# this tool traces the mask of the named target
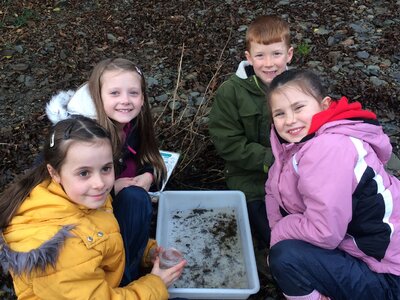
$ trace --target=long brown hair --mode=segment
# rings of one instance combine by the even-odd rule
[[[137,117],[136,125],[139,133],[139,137],[138,162],[140,166],[150,163],[154,168],[154,175],[157,185],[160,185],[161,181],[166,175],[166,168],[159,151],[155,136],[152,117],[146,89],[145,78],[142,71],[131,61],[123,58],[109,58],[98,63],[94,68],[89,79],[89,88],[97,113],[97,121],[110,132],[112,143],[114,158],[119,157],[122,147],[122,141],[120,140],[117,127],[113,120],[108,117],[104,109],[103,102],[101,97],[102,77],[105,72],[117,70],[122,71],[130,71],[139,74],[141,79],[141,87],[144,99],[141,111]]]
[[[81,116],[74,116],[71,118],[63,120],[54,125],[51,131],[45,142],[43,153],[43,161],[35,167],[29,170],[6,189],[0,196],[0,230],[8,225],[22,203],[28,196],[33,189],[35,187],[45,180],[51,179],[47,169],[48,164],[54,168],[59,174],[71,144],[77,142],[91,142],[97,139],[106,139],[111,144],[110,134],[94,120]]]

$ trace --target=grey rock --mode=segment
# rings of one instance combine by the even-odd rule
[[[44,47],[44,51],[49,53],[53,53],[55,50],[54,43],[52,42],[47,42]]]
[[[337,72],[339,72],[340,68],[338,65],[336,65],[332,67],[331,70],[336,73]]]
[[[307,64],[307,66],[311,68],[315,68],[320,65],[321,65],[321,61],[309,61]]]
[[[157,79],[153,77],[147,77],[146,79],[146,83],[149,89],[150,88],[154,86],[157,86],[159,83]]]
[[[180,117],[183,118],[188,118],[193,117],[196,113],[197,112],[196,108],[189,106],[190,107],[185,107],[185,109],[183,109],[180,113]]]
[[[164,111],[164,107],[160,106],[156,106],[152,108],[151,107],[151,112],[153,116],[157,116],[161,115]]]
[[[197,72],[192,72],[194,73],[191,73],[184,77],[188,80],[196,80],[198,76]]]
[[[17,77],[17,81],[21,83],[25,82],[25,75],[20,75]]]
[[[399,134],[400,132],[400,128],[397,126],[393,124],[389,123],[383,123],[382,125],[384,128],[385,133],[390,136]],[[391,118],[393,121],[396,117],[394,114]]]
[[[237,53],[237,50],[233,48],[230,48],[229,51],[230,56],[231,55]]]
[[[397,73],[392,73],[392,77],[399,83],[400,83],[400,72],[395,72]]]
[[[327,42],[328,46],[332,46],[336,44],[337,42],[336,40],[333,36],[329,36]]]
[[[17,45],[13,48],[19,53],[23,53],[24,49],[22,45]]]
[[[371,55],[369,59],[372,63],[377,64],[379,64],[381,60],[381,57],[376,55]]]
[[[191,91],[189,95],[193,98],[195,98],[199,96],[201,94],[199,92],[195,91],[192,92]]]
[[[167,86],[172,83],[172,80],[168,78],[164,78],[163,81],[163,85],[166,86]]]
[[[111,33],[108,33],[107,35],[107,39],[111,41],[112,42],[117,42],[117,38]]]
[[[246,31],[248,26],[246,25],[240,25],[238,29],[239,32],[243,32]]]
[[[365,68],[365,64],[359,61],[358,61],[354,63],[354,67],[359,68]]]
[[[206,101],[207,100],[203,97],[197,97],[195,101],[195,105],[198,106],[203,105]]]
[[[174,100],[176,101],[172,101],[168,103],[168,107],[172,110],[179,110],[177,109],[181,108],[182,105],[180,101]]]
[[[61,60],[65,60],[67,57],[66,51],[63,49],[60,51],[60,58]]]
[[[41,87],[49,85],[49,81],[48,78],[46,78],[40,82],[39,85]]]
[[[200,118],[200,122],[198,123],[203,124],[208,124],[209,122],[209,118],[205,116]],[[208,115],[208,113],[205,114]]]
[[[368,65],[367,67],[367,71],[368,71],[370,75],[378,76],[380,72],[380,67],[376,65]]]
[[[375,9],[375,15],[381,15],[386,13],[388,9],[387,7],[380,6],[376,6]]]
[[[282,0],[278,2],[277,5],[278,6],[282,6],[291,4],[290,3],[290,1],[288,0]]]
[[[24,82],[26,87],[31,88],[35,86],[36,84],[36,80],[31,76],[26,76]]]
[[[394,25],[396,22],[393,20],[387,19],[383,21],[383,26],[386,27]]]
[[[368,31],[368,29],[364,27],[359,25],[360,24],[357,24],[353,23],[349,25],[355,32],[360,33],[364,33]]]
[[[388,83],[384,80],[382,80],[375,76],[371,76],[370,78],[370,82],[375,86],[379,87],[380,86],[386,86]]]
[[[370,54],[366,51],[358,51],[356,54],[358,58],[362,59],[366,59],[369,58]]]
[[[166,101],[168,100],[168,96],[167,94],[163,94],[158,96],[157,97],[156,95],[155,100],[161,103]]]
[[[383,68],[387,68],[391,66],[392,64],[392,62],[388,59],[383,59],[380,64],[381,67]]]

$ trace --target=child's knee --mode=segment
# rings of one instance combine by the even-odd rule
[[[299,264],[299,263],[303,261],[304,251],[302,251],[301,244],[305,242],[297,240],[284,240],[271,247],[269,254],[269,265],[272,273],[274,274],[282,272],[292,272]]]
[[[147,191],[141,187],[135,186],[130,186],[121,190],[116,197],[115,201],[118,206],[122,207],[126,210],[129,210],[129,208],[138,209],[145,212],[152,211],[151,199]]]

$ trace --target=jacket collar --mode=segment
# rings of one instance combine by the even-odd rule
[[[376,120],[376,115],[372,112],[367,110],[363,110],[361,104],[358,102],[349,103],[347,97],[343,97],[337,101],[333,101],[327,110],[322,111],[318,113],[313,116],[311,125],[308,133],[311,134],[315,132],[324,125],[329,122],[347,119],[351,119],[352,120],[357,119]]]
[[[247,79],[252,76],[255,75],[254,70],[252,66],[248,61],[241,61],[239,65],[235,74],[241,79]]]

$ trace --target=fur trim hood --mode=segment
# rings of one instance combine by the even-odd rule
[[[60,121],[68,118],[72,115],[82,115],[88,117],[92,119],[96,119],[97,117],[96,109],[90,94],[89,88],[87,83],[83,85],[75,92],[71,90],[66,91],[62,91],[57,94],[53,96],[46,106],[46,112],[47,116],[52,123],[55,124]]]
[[[51,239],[47,241],[38,248],[25,252],[13,251],[6,243],[2,234],[0,234],[0,265],[4,272],[11,271],[18,276],[24,274],[24,273],[29,274],[34,271],[44,271],[46,267],[50,265],[54,267],[58,257],[59,251],[65,241],[65,239],[73,235],[69,231],[75,227],[74,225],[65,225]]]

